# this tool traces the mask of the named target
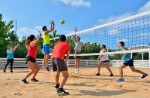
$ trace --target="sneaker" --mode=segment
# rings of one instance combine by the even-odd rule
[[[13,71],[9,71],[12,73],[13,73]]]
[[[40,82],[36,79],[31,79],[32,82]]]
[[[110,76],[115,76],[112,74],[110,74]]]
[[[74,72],[77,74],[78,72],[76,68]]]
[[[45,69],[48,71],[50,71],[49,67],[45,66]]]
[[[78,74],[80,71],[80,69],[77,69]]]
[[[100,76],[100,73],[98,73],[94,76]]]
[[[25,84],[27,84],[29,83],[25,80],[20,81]]]
[[[57,90],[57,94],[60,95],[69,95],[69,92],[67,92],[62,88],[58,88]]]
[[[4,73],[6,73],[6,70],[3,70]]]
[[[141,77],[141,79],[143,79],[149,75],[146,73],[142,75],[144,76]]]
[[[121,78],[116,81],[117,82],[124,82],[124,80],[125,79]]]
[[[55,88],[58,89],[60,85],[61,84],[56,84]]]

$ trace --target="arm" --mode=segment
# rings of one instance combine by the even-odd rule
[[[76,41],[76,36],[77,28],[73,29],[75,30],[74,41]]]
[[[28,49],[28,47],[30,43],[30,40],[29,42],[28,37],[25,42],[26,49]]]
[[[101,55],[101,53],[104,53],[104,50],[102,50],[100,51],[100,55],[98,56],[97,60],[100,60],[103,55]]]
[[[16,47],[15,45],[14,51],[18,48],[19,44],[18,43]]]
[[[70,51],[68,51],[66,57],[65,61],[66,63],[67,65],[68,63],[70,53]]]
[[[53,31],[54,29],[54,22],[53,21],[49,23],[51,24],[50,30],[45,31],[44,34],[46,35]]]
[[[122,62],[123,60],[126,55],[126,54],[125,52],[121,59]],[[126,51],[127,50],[123,48],[122,51]]]
[[[41,34],[39,34],[38,38],[30,43],[31,46],[35,46],[40,40],[41,38]]]

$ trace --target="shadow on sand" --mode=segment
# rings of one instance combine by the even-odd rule
[[[85,95],[94,96],[108,96],[119,95],[130,92],[136,92],[136,90],[123,90],[117,91],[113,90],[111,91],[98,89],[95,91],[85,90],[81,90],[80,93],[82,94],[76,94],[76,96],[81,96]]]

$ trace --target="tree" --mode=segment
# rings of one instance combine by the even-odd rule
[[[6,53],[7,45],[10,44],[14,45],[15,44],[18,42],[18,36],[16,35],[14,30],[11,29],[14,27],[13,22],[13,20],[8,21],[10,22],[3,21],[3,18],[1,13],[0,15],[0,48],[1,56],[4,57],[6,56]]]

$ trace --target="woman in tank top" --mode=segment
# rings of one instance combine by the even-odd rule
[[[121,61],[125,61],[124,62],[119,68],[120,78],[115,82],[124,82],[124,78],[123,75],[124,77],[123,70],[123,69],[127,67],[128,65],[132,71],[138,73],[140,73],[142,75],[141,78],[142,79],[143,79],[148,76],[148,74],[142,71],[135,68],[134,65],[134,61],[130,56],[128,53],[123,53],[122,56]],[[126,44],[122,41],[118,43],[118,47],[122,50],[120,51],[126,51],[125,45]]]
[[[113,74],[110,68],[110,64],[109,60],[108,55],[103,55],[101,54],[107,52],[107,50],[106,45],[102,44],[100,47],[101,49],[99,57],[96,59],[99,61],[98,70],[98,74],[97,72],[96,76],[100,76],[100,69],[103,64],[107,65],[106,66],[106,67],[110,73],[110,76],[113,76]]]
[[[32,75],[33,75],[32,79],[30,80],[33,82],[37,82],[39,81],[35,78],[38,73],[40,69],[40,67],[39,67],[37,62],[36,61],[37,53],[38,49],[36,45],[40,40],[41,36],[41,34],[40,34],[37,39],[36,39],[34,35],[31,35],[27,38],[26,43],[26,47],[28,50],[26,58],[26,63],[31,70],[22,81],[24,84],[28,84],[29,83],[25,80]]]

